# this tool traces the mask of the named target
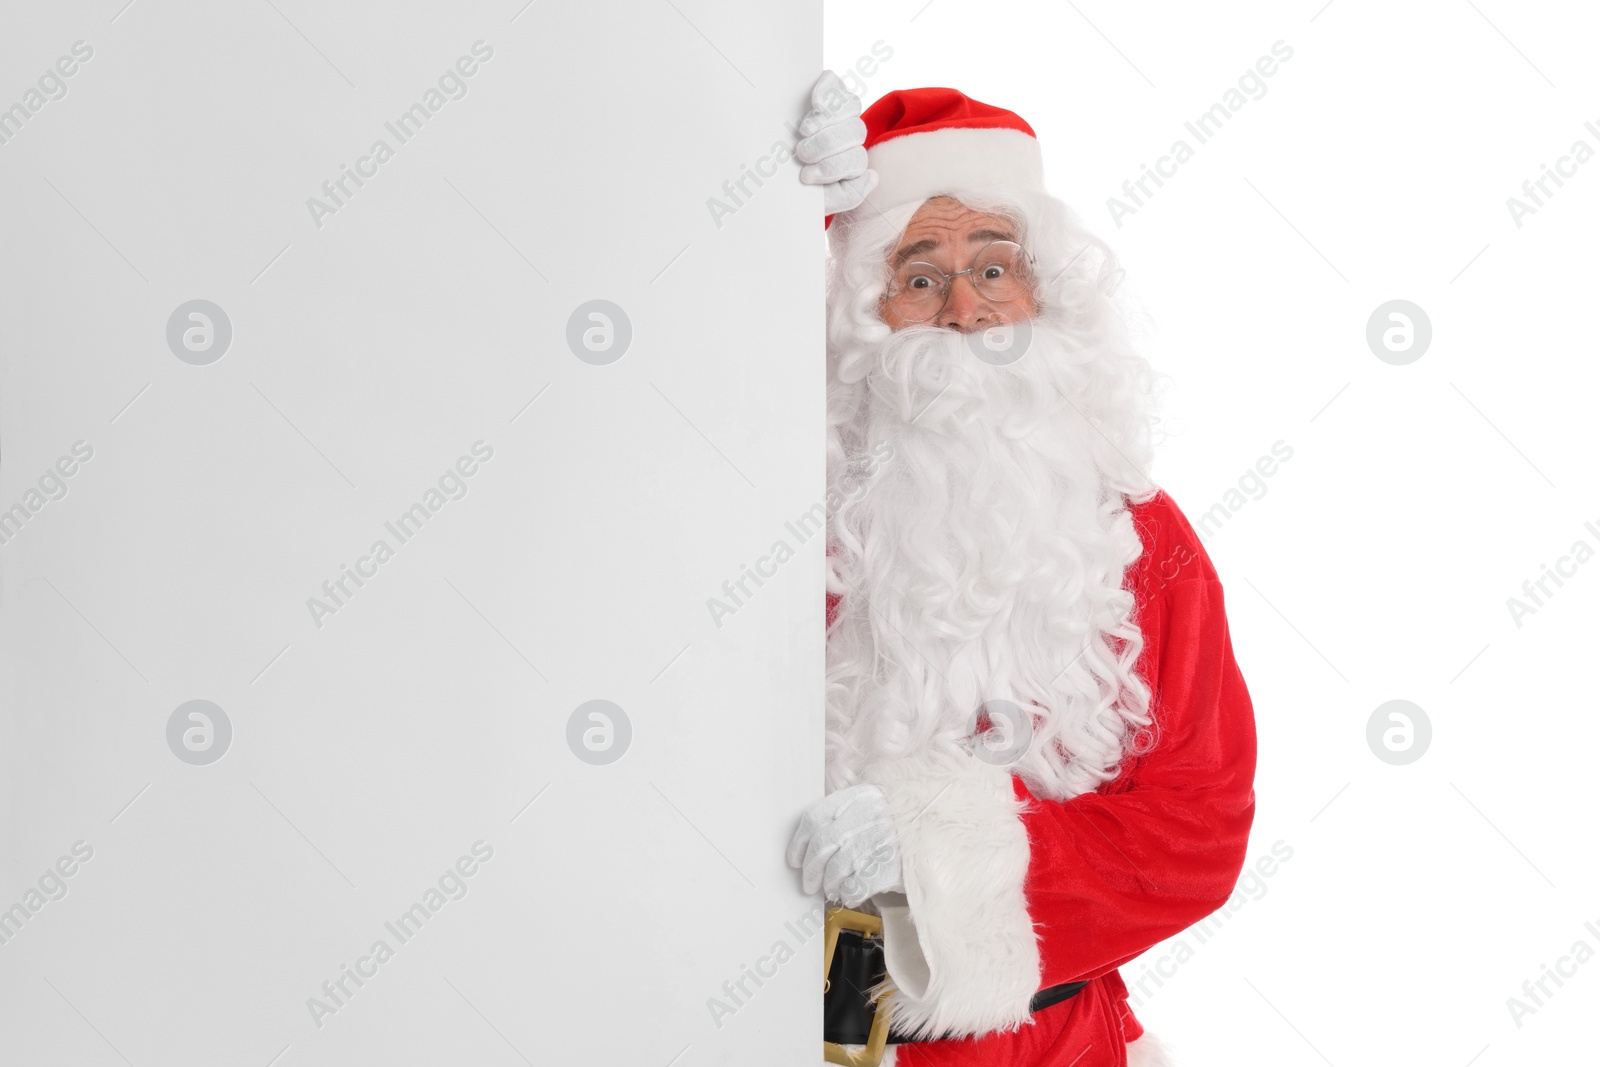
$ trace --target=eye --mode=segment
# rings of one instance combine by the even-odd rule
[[[1007,272],[1004,266],[997,264],[991,264],[982,269],[982,277],[987,280],[995,280],[1004,276]]]

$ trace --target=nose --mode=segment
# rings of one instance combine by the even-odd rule
[[[953,279],[952,287],[945,306],[940,313],[939,324],[944,327],[968,333],[993,324],[995,309],[977,290],[971,274],[964,274]]]

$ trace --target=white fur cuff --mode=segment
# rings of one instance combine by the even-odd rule
[[[884,791],[896,832],[905,888],[904,904],[895,896],[876,900],[883,916],[887,970],[896,991],[883,1002],[892,1024],[910,1037],[930,1037],[1015,1029],[1030,1021],[1029,1002],[1039,987],[1041,971],[1037,941],[1023,891],[1030,849],[1008,771],[964,754],[934,754],[882,763],[867,770],[865,777]]]

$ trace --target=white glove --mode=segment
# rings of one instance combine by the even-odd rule
[[[800,139],[794,149],[794,156],[802,165],[799,176],[802,183],[823,186],[825,214],[830,215],[855,208],[862,203],[878,182],[878,174],[868,168],[865,148],[866,126],[860,117],[862,109],[860,97],[848,90],[840,78],[830,70],[825,70],[814,85],[811,96],[812,107],[801,121],[799,128]]]
[[[806,807],[786,853],[788,865],[802,869],[802,882],[805,893],[815,894],[820,886],[827,899],[841,901],[846,907],[856,907],[873,895],[894,891],[903,892],[900,857],[886,799],[877,785],[861,784],[832,793]]]

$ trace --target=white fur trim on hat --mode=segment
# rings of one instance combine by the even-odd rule
[[[1030,1000],[1039,987],[1041,968],[1037,938],[1023,891],[1031,851],[1009,772],[969,754],[932,754],[890,761],[869,768],[863,776],[883,789],[895,828],[905,890],[903,905],[888,895],[874,899],[883,917],[887,976],[894,989],[881,1007],[897,1030],[911,1037],[939,1037],[951,1031],[966,1034],[1015,1029],[1031,1021]]]
[[[990,128],[957,127],[900,135],[875,144],[867,150],[869,168],[877,172],[880,181],[866,201],[881,211],[952,190],[1004,185],[1044,191],[1042,154],[1036,138],[1019,130],[1000,127]]]

